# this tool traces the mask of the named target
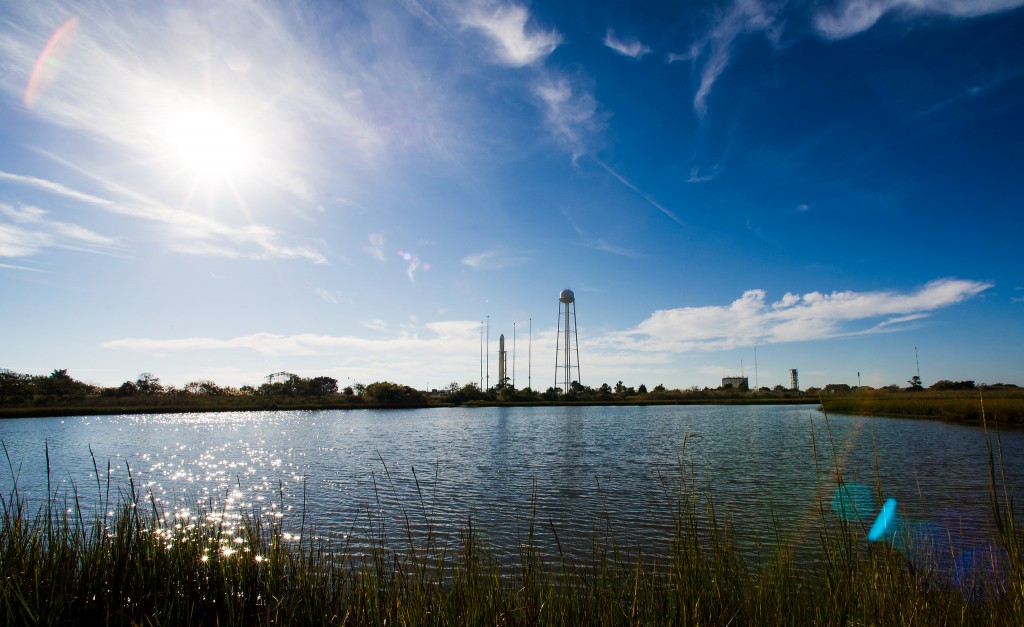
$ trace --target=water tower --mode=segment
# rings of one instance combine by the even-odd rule
[[[569,289],[565,289],[560,292],[559,305],[558,332],[556,338],[556,363],[555,388],[561,388],[564,392],[569,393],[573,380],[580,382],[579,363],[578,338],[576,323],[576,313],[574,293]],[[571,376],[575,365],[576,377]],[[575,364],[573,360],[573,353],[575,353]]]

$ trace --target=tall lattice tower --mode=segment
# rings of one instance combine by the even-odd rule
[[[799,383],[798,370],[796,369],[790,369],[791,379],[791,384],[790,389],[794,391],[800,391]]]
[[[556,342],[556,359],[555,388],[561,388],[564,392],[569,393],[573,381],[580,382],[579,361],[578,336],[576,325],[576,311],[574,293],[569,289],[565,289],[560,292],[559,303],[558,332]],[[577,376],[573,379],[573,370],[574,366]],[[573,359],[575,353],[575,365]]]

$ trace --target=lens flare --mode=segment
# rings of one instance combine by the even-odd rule
[[[888,498],[885,502],[879,514],[871,528],[868,534],[868,539],[873,542],[883,537],[893,521],[895,514],[897,502],[894,498]]]
[[[23,98],[24,105],[30,109],[34,108],[39,99],[63,68],[64,60],[74,41],[78,25],[78,17],[72,17],[58,27],[47,43],[37,60],[30,76]]]

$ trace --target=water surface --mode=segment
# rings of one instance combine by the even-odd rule
[[[552,527],[562,540],[583,547],[595,531],[611,529],[625,546],[663,547],[672,530],[672,505],[682,477],[713,493],[716,509],[734,523],[741,542],[751,544],[780,528],[789,537],[809,536],[835,489],[835,466],[847,482],[859,482],[898,500],[902,516],[918,521],[965,519],[983,532],[990,517],[988,458],[984,432],[977,427],[930,421],[834,416],[828,418],[805,406],[657,406],[505,408],[442,408],[404,411],[290,411],[43,418],[0,421],[0,435],[8,452],[12,470],[0,474],[0,493],[7,495],[16,481],[21,494],[39,502],[47,492],[45,450],[50,450],[50,488],[77,494],[84,507],[99,507],[110,484],[113,494],[128,490],[129,472],[138,492],[152,497],[165,512],[178,512],[199,502],[235,521],[244,512],[277,518],[297,533],[303,522],[319,535],[364,545],[370,529],[432,528],[452,533],[472,520],[498,549],[513,552],[521,541],[532,518],[550,541]],[[1001,444],[1009,486],[1019,491],[1024,473],[1024,431],[1002,433]]]

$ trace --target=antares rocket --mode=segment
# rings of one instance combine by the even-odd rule
[[[502,385],[506,382],[507,372],[506,366],[507,358],[506,360],[507,353],[505,349],[505,339],[503,333],[499,337],[498,364],[498,384]]]

